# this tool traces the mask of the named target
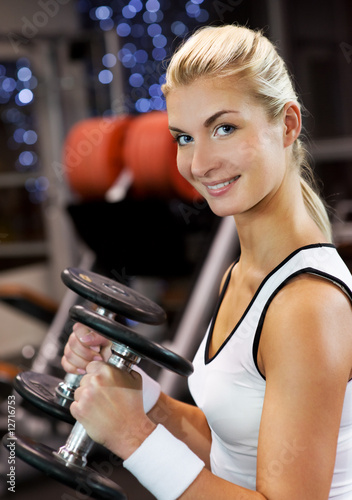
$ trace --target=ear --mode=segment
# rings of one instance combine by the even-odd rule
[[[284,146],[287,147],[293,144],[300,134],[302,124],[300,108],[296,102],[292,101],[285,104],[283,116],[284,122],[283,134],[284,132]]]

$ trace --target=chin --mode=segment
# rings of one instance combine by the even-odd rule
[[[211,210],[215,215],[219,217],[223,217],[232,216],[232,217],[238,213],[238,208],[237,211],[233,204],[230,206],[226,206],[223,202],[219,203],[215,203],[211,201],[207,200],[209,206]]]
[[[210,208],[215,215],[219,217],[227,217],[229,216],[233,217],[236,213],[232,210],[218,209],[214,209],[214,208],[210,206]]]

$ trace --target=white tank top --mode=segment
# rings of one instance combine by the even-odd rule
[[[211,460],[211,467],[214,474],[233,483],[255,491],[256,487],[256,469],[258,438],[266,383],[257,366],[257,353],[261,331],[266,312],[273,298],[284,285],[293,277],[302,273],[316,274],[335,283],[352,299],[352,276],[332,244],[304,246],[291,254],[264,279],[242,317],[213,358],[208,358],[209,346],[216,317],[230,279],[229,273],[220,296],[213,319],[194,359],[194,372],[189,379],[189,387],[196,404],[204,412],[212,433]],[[352,380],[347,385],[339,433],[335,467],[329,499],[352,500]],[[295,444],[287,443],[287,453],[299,455],[299,449],[295,449]],[[272,470],[274,475],[280,471]]]

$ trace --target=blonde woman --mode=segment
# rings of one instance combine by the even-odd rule
[[[77,324],[65,351],[63,366],[68,371],[86,372],[71,408],[72,413],[86,428],[91,437],[122,458],[125,466],[160,500],[189,499],[230,500],[346,500],[352,497],[352,277],[332,244],[329,220],[323,204],[308,182],[309,174],[301,141],[301,108],[285,65],[270,42],[261,33],[233,25],[200,29],[182,45],[171,60],[164,88],[171,132],[178,144],[177,162],[180,173],[202,194],[215,214],[234,217],[241,245],[241,255],[224,277],[214,317],[194,359],[194,373],[188,382],[196,407],[175,401],[163,393],[143,374],[125,374],[103,363],[108,342]]]

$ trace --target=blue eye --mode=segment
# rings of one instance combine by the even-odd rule
[[[236,127],[231,125],[222,125],[216,129],[216,135],[223,136],[224,136],[231,134],[235,129],[236,131]]]
[[[182,134],[183,135],[178,135],[175,139],[179,146],[184,146],[188,144],[193,141],[193,139],[192,137],[188,135]]]

